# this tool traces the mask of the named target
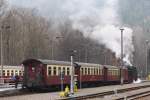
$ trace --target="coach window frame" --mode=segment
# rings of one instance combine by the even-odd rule
[[[88,75],[90,75],[90,68],[86,69],[88,70]]]
[[[67,67],[67,75],[70,75],[70,69],[71,68]]]
[[[10,72],[11,71],[7,70],[7,76],[10,76]]]
[[[57,74],[57,69],[55,65],[53,68],[53,76],[56,76]]]
[[[51,76],[52,74],[52,70],[51,66],[48,66],[48,76]]]
[[[85,75],[89,75],[87,73],[87,68],[85,66]]]
[[[62,69],[63,68],[62,72],[63,72],[65,76],[66,74],[66,69],[63,65]]]
[[[3,70],[3,76],[6,76],[6,73],[4,69]]]

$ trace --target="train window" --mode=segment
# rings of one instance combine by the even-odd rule
[[[85,75],[84,70],[84,68],[82,68],[82,75]]]
[[[64,66],[63,68],[63,72],[65,76],[66,75],[66,71]]]
[[[11,76],[14,76],[14,72],[15,71],[11,70]]]
[[[70,70],[71,69],[67,68],[67,75],[70,75]]]
[[[93,74],[94,72],[93,73],[94,69],[92,67],[91,69],[91,75],[95,75]]]
[[[87,75],[87,68],[85,68],[85,75]]]
[[[97,70],[98,69],[94,68],[94,75],[98,74],[97,73],[96,69]]]
[[[97,74],[99,75],[99,67],[97,70]]]
[[[97,75],[99,75],[99,69],[97,67]]]
[[[98,75],[98,68],[96,68],[96,75]]]
[[[99,75],[101,75],[101,70],[99,68]]]
[[[50,65],[48,68],[48,74],[49,76],[53,73],[50,72],[52,71]]]
[[[82,68],[82,75],[84,75],[84,68]]]
[[[81,68],[81,73],[83,76],[83,68]]]
[[[101,70],[100,68],[99,71],[99,75],[102,75]]]
[[[22,77],[24,75],[24,71],[22,71]]]
[[[98,70],[100,71],[100,75],[103,75],[103,70],[102,69]]]
[[[56,75],[56,67],[53,67],[53,75]]]
[[[5,70],[3,70],[3,76],[5,76]]]
[[[97,72],[97,68],[95,68],[95,75],[99,74]]]
[[[21,69],[19,72],[19,76],[23,75],[21,73]]]
[[[94,68],[94,75],[96,75],[96,68]]]
[[[8,69],[7,72],[7,76],[10,76],[10,73]]]
[[[89,76],[91,73],[90,72],[90,68],[88,68],[88,72]]]

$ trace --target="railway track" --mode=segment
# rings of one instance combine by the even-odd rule
[[[101,98],[102,99],[107,100],[103,98],[107,97],[106,96],[111,98],[112,99],[113,97],[113,100],[126,100],[124,99],[131,100],[136,100],[138,98],[146,96],[150,94],[150,85],[146,85],[144,86],[134,87],[122,89],[120,89],[112,91],[112,90],[110,91],[99,93],[90,94],[86,95],[76,96],[64,98],[58,99],[61,100],[84,100],[86,99],[91,100],[95,100],[97,98],[99,98],[99,99],[96,100],[98,100]],[[128,93],[132,91],[137,91],[134,93],[129,94]],[[129,95],[125,96],[126,92],[127,93]],[[145,91],[143,90],[148,89]]]
[[[150,91],[145,91],[143,92],[142,92],[129,96],[126,97],[127,100],[145,100],[143,99],[147,97],[150,96]],[[119,98],[121,99],[117,99],[120,100],[125,98]]]
[[[129,100],[149,100],[150,96],[150,93],[147,93],[147,94],[136,97],[132,99]]]
[[[39,92],[29,91],[26,89],[14,89],[16,90],[12,90],[0,91],[0,97],[5,97],[12,96],[23,95],[34,94]]]

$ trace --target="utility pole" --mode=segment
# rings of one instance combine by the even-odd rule
[[[3,39],[2,41],[3,37],[2,32],[2,27],[1,30],[1,81],[3,77]]]
[[[73,58],[73,54],[71,54],[71,81],[70,88],[70,92],[73,96],[74,92],[74,68],[73,61],[74,63]]]
[[[76,50],[72,50],[71,53],[71,77],[70,88],[70,92],[72,96],[74,93],[74,73],[75,75],[74,70],[75,72],[74,65],[74,58],[73,60],[74,53],[78,52]]]
[[[123,79],[124,81],[123,77],[124,79],[123,74],[123,33],[124,29],[122,28],[120,28],[121,32],[121,74],[120,72],[121,78],[121,85],[123,85]]]
[[[51,59],[54,60],[55,60],[55,40],[53,39],[57,39],[64,38],[63,36],[58,36],[54,38],[53,37],[51,42],[53,42],[51,44],[51,49],[52,47],[51,52]]]
[[[146,72],[145,71],[146,74],[145,75],[147,78],[148,72],[148,48],[149,40],[146,40],[146,70],[145,68]]]

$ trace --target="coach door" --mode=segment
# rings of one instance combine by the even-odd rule
[[[28,77],[29,81],[34,81],[35,79],[35,66],[32,65],[34,64],[29,64],[28,69]]]
[[[104,71],[103,69],[104,73],[104,81],[107,81],[107,76],[108,72],[107,74],[108,70],[104,65]]]
[[[36,69],[36,77],[35,81],[36,79],[36,84],[42,86],[40,85],[44,85],[44,79],[45,73],[44,75],[45,71],[45,70],[43,66],[44,66],[43,64],[39,64]],[[45,67],[45,68],[46,68],[47,67]]]
[[[75,83],[78,87],[80,84],[81,80],[80,71],[80,67],[82,67],[77,64],[74,64],[75,71],[74,80]]]
[[[32,86],[36,86],[44,84],[43,83],[43,78],[44,74],[43,76],[44,72],[43,73],[44,70],[42,64],[38,64],[34,63],[34,64],[29,65],[28,70],[28,76],[29,82],[28,83]]]

